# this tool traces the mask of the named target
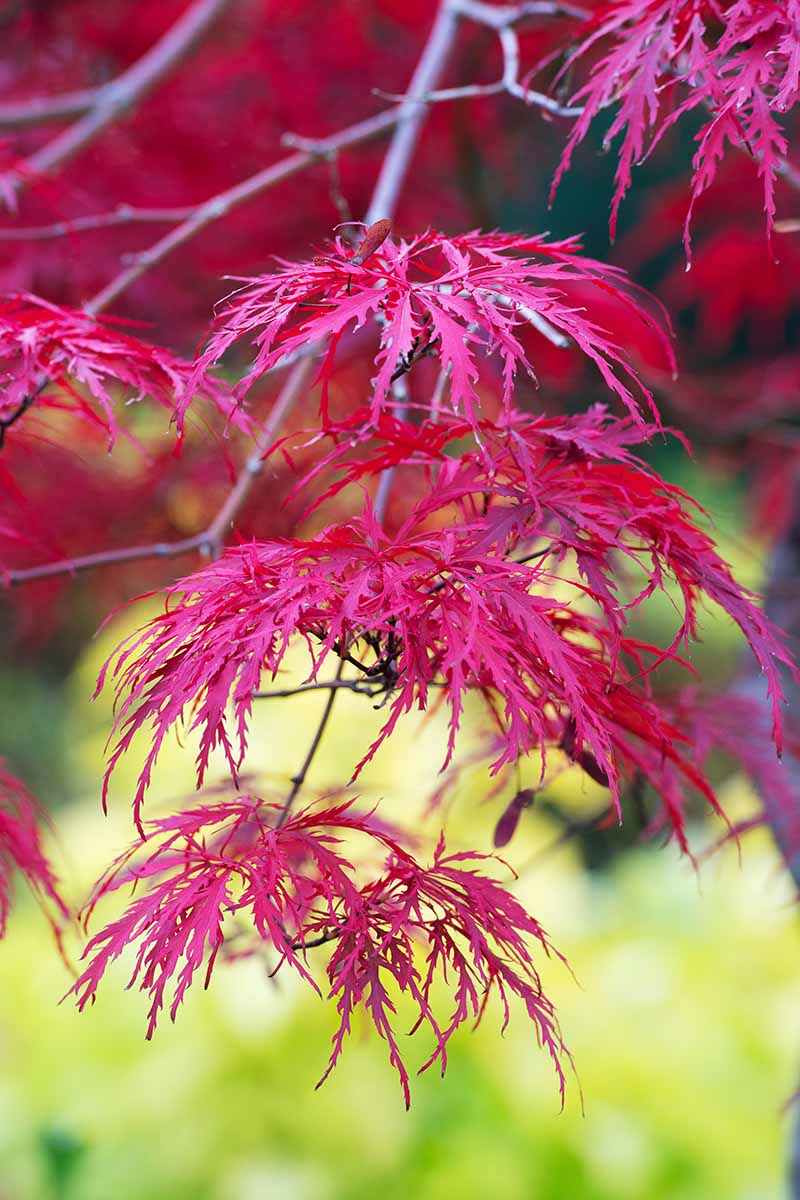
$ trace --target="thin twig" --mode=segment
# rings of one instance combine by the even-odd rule
[[[371,681],[367,679],[357,679],[351,680],[335,679],[330,681],[306,683],[283,689],[274,689],[267,691],[257,691],[253,693],[253,699],[291,698],[305,693],[322,690],[326,691],[344,689],[373,698],[384,690],[384,686],[371,686]]]
[[[175,542],[162,542],[99,552],[56,561],[18,570],[0,570],[0,584],[8,587],[69,574],[73,575],[83,571],[149,558],[172,557],[199,550],[208,537],[204,532]]]
[[[281,828],[288,817],[292,804],[301,790],[320,745],[326,729],[331,717],[337,693],[335,689],[331,689],[318,725],[302,765],[296,775],[291,778],[291,788],[276,821],[276,828]],[[345,664],[344,659],[340,659],[337,670],[336,680],[340,681]]]
[[[491,28],[498,37],[503,57],[503,72],[500,80],[486,84],[471,84],[432,91],[423,89],[413,90],[405,97],[376,90],[376,94],[391,100],[413,99],[418,102],[441,102],[489,96],[506,93],[531,106],[539,107],[554,116],[572,117],[580,115],[582,108],[565,106],[546,94],[524,86],[519,80],[520,58],[519,42],[514,26],[524,19],[533,16],[562,14],[574,17],[584,17],[589,14],[584,10],[565,5],[550,3],[531,3],[499,8],[469,0],[452,0],[459,15]]]
[[[460,15],[496,30],[509,27],[536,16],[566,16],[581,20],[588,18],[592,14],[586,8],[557,0],[530,0],[530,2],[504,6],[491,5],[480,0],[455,0],[456,7]]]
[[[41,226],[23,226],[0,229],[0,241],[26,241],[56,239],[74,234],[130,224],[174,224],[186,219],[195,212],[197,205],[169,208],[140,208],[123,203],[111,211],[64,220]]]
[[[0,127],[5,129],[22,128],[54,122],[68,121],[80,116],[90,110],[96,103],[102,88],[78,90],[53,97],[37,97],[22,101],[13,101],[0,105]]]
[[[95,314],[105,310],[146,273],[161,263],[176,250],[239,206],[313,165],[328,154],[372,140],[398,124],[403,106],[399,105],[348,127],[328,138],[312,144],[313,148],[295,152],[202,203],[193,210],[192,215],[142,253],[103,289],[90,299],[85,306],[88,312]]]
[[[177,65],[200,43],[231,0],[196,0],[161,38],[135,63],[110,83],[95,92],[91,106],[79,120],[0,178],[0,192],[8,199],[17,195],[37,176],[50,172],[74,157],[87,146],[109,125],[139,102],[149,92],[170,75]]]
[[[217,557],[220,553],[229,527],[243,507],[263,466],[265,457],[288,411],[292,408],[306,383],[312,366],[311,358],[306,358],[297,364],[289,374],[257,439],[254,449],[244,465],[223,504],[209,525],[198,534],[173,542],[161,542],[100,552],[23,569],[0,572],[0,585],[13,586],[24,583],[152,557],[172,557],[198,550],[208,557]]]

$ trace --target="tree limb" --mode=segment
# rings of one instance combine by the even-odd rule
[[[75,156],[94,140],[106,127],[131,108],[173,72],[176,66],[200,43],[231,0],[195,0],[161,39],[136,62],[111,82],[91,93],[91,102],[81,118],[44,146],[0,178],[0,191],[8,201],[15,199],[34,177],[51,172]],[[86,93],[72,94],[72,104]]]

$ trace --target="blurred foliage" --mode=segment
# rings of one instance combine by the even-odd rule
[[[416,1081],[412,1111],[407,1115],[380,1042],[357,1031],[340,1066],[318,1094],[312,1090],[326,1060],[333,1013],[287,976],[272,982],[254,961],[222,966],[208,994],[195,989],[174,1027],[167,1024],[146,1044],[142,997],[123,991],[124,966],[114,972],[95,1009],[81,1016],[55,999],[68,985],[68,974],[44,942],[41,916],[30,906],[20,907],[0,959],[0,1153],[3,1200],[45,1200],[73,1196],[86,1200],[294,1200],[486,1197],[588,1200],[767,1200],[781,1196],[782,1106],[795,1086],[798,937],[788,896],[766,843],[749,842],[740,868],[732,847],[703,868],[699,879],[670,851],[640,848],[605,876],[585,876],[568,850],[522,873],[519,890],[567,954],[581,987],[563,969],[546,971],[579,1072],[586,1109],[574,1084],[561,1115],[551,1072],[519,1013],[503,1040],[497,1037],[498,1014],[491,1010],[479,1031],[459,1038],[445,1082],[430,1074]],[[89,810],[76,810],[66,832],[73,847],[109,838]],[[539,842],[547,832],[530,824],[525,837]]]
[[[95,1008],[80,1016],[69,1003],[57,1005],[71,978],[50,944],[41,914],[21,898],[0,956],[0,1197],[4,1200],[362,1200],[380,1193],[382,1200],[478,1200],[492,1194],[507,1200],[775,1200],[782,1195],[786,1102],[797,1085],[798,934],[789,889],[765,835],[725,848],[695,871],[672,848],[636,845],[604,871],[586,874],[575,840],[553,850],[562,828],[554,812],[595,812],[605,793],[575,768],[561,773],[525,817],[506,855],[520,877],[515,889],[567,956],[577,980],[555,962],[542,965],[546,986],[556,1002],[579,1075],[561,1114],[553,1074],[520,1012],[501,1040],[499,1012],[491,1007],[480,1029],[457,1039],[445,1081],[430,1073],[415,1081],[411,1112],[407,1115],[382,1042],[358,1026],[338,1068],[318,1093],[313,1090],[327,1060],[334,1013],[302,984],[253,960],[220,965],[208,994],[193,988],[175,1026],[164,1023],[151,1043],[144,1042],[145,998],[124,990],[126,963],[112,970]],[[66,687],[67,774],[84,799],[60,813],[56,860],[66,864],[67,888],[79,898],[112,855],[131,838],[128,803],[136,765],[130,754],[113,783],[109,819],[99,812],[97,770],[110,721],[110,696],[86,703],[101,658],[146,611],[142,605],[104,630]],[[454,849],[463,841],[487,850],[505,794],[489,799],[485,774],[465,775],[453,805],[426,816],[423,809],[441,761],[441,728],[409,719],[363,779],[363,800],[383,799],[384,815],[411,808],[424,847],[444,822]],[[259,780],[290,774],[319,712],[320,696],[308,695],[258,708],[250,763]],[[312,785],[323,788],[340,782],[382,715],[347,694],[314,770]],[[191,790],[191,744],[166,746],[149,802],[151,813],[173,805]],[[700,655],[734,661],[737,648],[729,630],[711,621]],[[733,819],[752,811],[752,796],[734,779],[721,796]],[[719,825],[694,829],[697,846],[710,845],[724,831]],[[409,1064],[424,1062],[429,1047],[420,1034],[408,1052]]]

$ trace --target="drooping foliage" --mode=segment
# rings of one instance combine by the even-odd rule
[[[546,933],[505,888],[479,869],[487,857],[474,853],[448,854],[441,837],[426,868],[366,814],[357,812],[350,801],[332,807],[300,809],[281,823],[282,807],[244,795],[151,822],[142,841],[134,843],[100,880],[89,903],[87,917],[104,896],[130,884],[139,891],[123,915],[94,935],[84,951],[89,963],[72,988],[80,1007],[91,1001],[108,964],[130,946],[138,947],[130,982],[150,995],[148,1038],[152,1035],[169,986],[174,987],[169,1012],[173,1020],[196,971],[202,970],[208,987],[217,957],[226,947],[226,930],[235,933],[244,920],[257,936],[255,952],[265,955],[273,973],[286,965],[319,992],[307,956],[318,944],[331,943],[332,951],[327,967],[328,994],[340,1014],[326,1077],[339,1057],[356,1012],[361,1008],[387,1044],[391,1063],[399,1075],[407,1106],[410,1102],[409,1079],[398,1039],[395,991],[408,1000],[417,1015],[413,1030],[426,1026],[435,1044],[421,1071],[438,1062],[444,1073],[449,1038],[467,1020],[479,1021],[493,992],[499,995],[507,1025],[512,998],[520,1001],[554,1063],[563,1100],[564,1082],[562,1059],[566,1053],[551,1003],[544,994],[529,946],[532,939],[547,956],[552,952]],[[386,857],[382,873],[359,882],[347,839],[356,833]],[[452,994],[452,1010],[440,1017],[435,989],[441,980]]]
[[[751,155],[762,184],[764,208],[768,229],[772,228],[776,212],[775,177],[785,169],[788,141],[781,121],[800,95],[800,4],[792,0],[616,0],[593,9],[568,58],[570,70],[584,58],[590,76],[572,95],[571,102],[582,107],[566,145],[555,183],[569,166],[574,149],[586,136],[593,121],[609,106],[616,110],[603,142],[607,145],[620,138],[610,229],[614,233],[620,205],[631,184],[632,170],[675,123],[690,113],[699,115],[689,209],[683,234],[688,255],[690,222],[695,202],[712,184],[727,150],[741,148]]]
[[[465,770],[480,772],[492,807],[486,837],[505,848],[554,775],[575,767],[606,797],[600,820],[619,822],[640,805],[646,833],[670,835],[690,855],[689,818],[699,801],[724,819],[713,785],[717,751],[739,758],[764,794],[790,814],[792,794],[775,756],[784,743],[784,695],[796,679],[786,641],[716,548],[705,512],[652,465],[673,434],[661,418],[666,403],[707,442],[728,440],[760,460],[775,412],[792,417],[798,372],[790,336],[800,308],[793,250],[777,268],[762,227],[779,239],[781,187],[798,184],[789,142],[800,71],[800,0],[612,0],[591,6],[371,3],[80,3],[71,0],[11,17],[0,188],[9,209],[0,226],[0,576],[16,611],[19,646],[63,638],[74,656],[91,621],[146,588],[164,605],[111,656],[98,681],[117,693],[103,798],[120,762],[144,754],[132,801],[138,839],[101,877],[83,913],[118,907],[89,941],[73,994],[83,1009],[117,959],[132,956],[130,982],[149,996],[148,1037],[165,1007],[174,1020],[189,987],[228,955],[257,954],[321,991],[338,1013],[327,1077],[360,1011],[384,1040],[408,1104],[411,1088],[400,1031],[425,1027],[432,1041],[421,1069],[446,1066],[450,1037],[497,998],[506,1021],[515,1002],[554,1061],[562,1097],[567,1052],[537,971],[550,939],[473,848],[450,853],[438,831],[408,833],[356,807],[352,783],[410,713],[441,714],[441,774],[421,801],[438,823]],[[585,167],[577,149],[600,129],[616,157],[611,230],[640,161],[660,163],[694,135],[679,188],[671,178],[621,246],[632,272],[589,256],[578,237],[497,232],[513,198]],[[247,753],[255,705],[304,691],[320,692],[321,717],[295,775],[250,783]],[[48,906],[65,916],[23,785],[0,775],[0,923],[4,927],[13,870],[21,872]],[[712,694],[692,664],[703,608],[710,604],[739,627],[766,694]],[[193,806],[146,821],[143,803],[165,739],[186,730],[197,740],[197,788],[225,779]],[[331,793],[313,774],[317,746],[336,731],[336,698],[344,688],[381,714]],[[541,113],[535,182],[529,178],[531,113],[513,107],[521,97]],[[680,245],[693,221],[695,268],[687,277]],[[682,376],[677,377],[668,309],[677,313]],[[788,507],[791,465],[772,481]],[[474,83],[496,67],[500,45],[502,84]],[[582,202],[588,222],[598,191],[588,185]],[[657,298],[630,281],[659,281]],[[370,92],[412,96],[406,107]],[[787,749],[799,747],[790,713]]]

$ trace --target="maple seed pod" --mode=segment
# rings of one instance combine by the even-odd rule
[[[493,842],[495,848],[501,848],[508,844],[516,831],[522,811],[534,803],[536,792],[529,787],[518,792],[512,799],[497,823],[494,833]]]
[[[369,226],[366,231],[364,237],[350,261],[354,265],[362,265],[379,248],[389,235],[391,228],[391,221],[387,219],[381,219]]]

